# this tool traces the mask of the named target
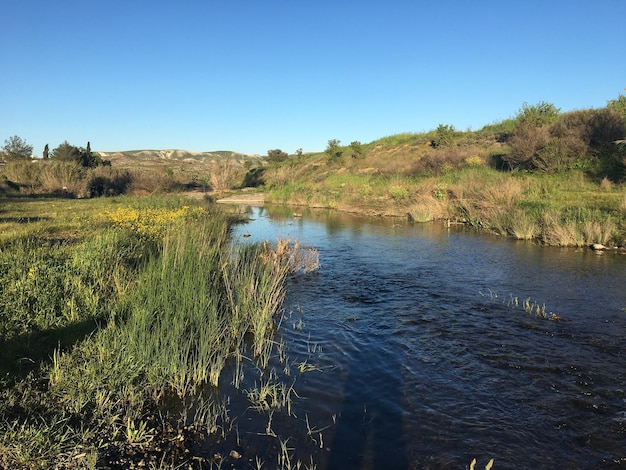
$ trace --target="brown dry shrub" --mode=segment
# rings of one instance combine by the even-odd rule
[[[458,147],[446,147],[439,149],[430,151],[426,153],[418,160],[414,164],[411,173],[414,174],[440,175],[453,170],[459,169],[467,165],[466,160],[476,154],[475,149],[471,147],[462,148]]]
[[[521,122],[517,127],[514,134],[509,142],[511,150],[508,155],[503,156],[503,160],[512,168],[529,169],[537,169],[537,153],[550,141],[550,135],[549,126],[537,126],[529,122]]]
[[[82,165],[77,162],[71,161],[57,161],[49,161],[41,163],[40,184],[40,190],[45,193],[68,193],[76,195],[81,192],[81,188],[84,186],[83,176],[84,172]]]
[[[590,138],[590,144],[593,150],[597,152],[608,146],[614,146],[615,142],[626,137],[626,122],[620,113],[611,109],[606,108],[595,111],[592,121],[592,130]]]
[[[2,173],[6,176],[7,180],[20,186],[20,190],[24,190],[27,192],[35,192],[39,185],[39,179],[41,171],[41,167],[38,161],[26,160],[14,160],[6,163],[2,168]]]
[[[131,179],[127,187],[127,193],[140,196],[152,194],[160,194],[174,192],[181,189],[181,185],[175,181],[173,177],[158,171],[137,171],[130,173]]]

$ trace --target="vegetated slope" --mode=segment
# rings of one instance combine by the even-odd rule
[[[262,181],[268,189],[268,202],[327,208],[373,215],[401,216],[413,221],[445,220],[449,223],[462,223],[514,238],[538,240],[549,245],[578,246],[593,244],[626,246],[626,146],[620,143],[626,132],[626,98],[624,111],[611,107],[562,113],[545,103],[522,109],[516,118],[489,125],[477,131],[458,131],[451,126],[441,125],[435,130],[425,133],[406,133],[382,138],[367,144],[355,142],[343,147],[331,140],[326,152],[292,157],[264,168]]]

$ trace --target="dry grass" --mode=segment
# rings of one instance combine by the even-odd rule
[[[603,245],[608,243],[613,237],[617,230],[617,226],[612,219],[608,218],[604,220],[587,220],[582,223],[581,229],[584,240],[587,244],[598,243]]]
[[[604,191],[609,191],[612,189],[613,183],[606,177],[605,177],[601,180],[600,185],[600,189]]]
[[[446,219],[451,216],[447,199],[447,191],[440,185],[436,179],[430,178],[420,182],[415,192],[406,208],[406,212],[417,222],[426,222],[436,220]]]
[[[522,210],[513,210],[507,220],[506,228],[507,226],[506,232],[511,236],[519,240],[531,240],[536,239],[540,232],[540,228],[538,222],[535,217]]]
[[[242,176],[242,172],[241,169],[228,159],[216,160],[213,164],[210,171],[210,183],[213,190],[220,191],[231,189]]]
[[[81,176],[83,172],[81,165],[75,162],[51,161],[41,165],[41,170],[39,180],[40,187],[42,193],[66,192],[75,194],[82,191],[82,186]]]

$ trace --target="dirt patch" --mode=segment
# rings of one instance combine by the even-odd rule
[[[217,200],[216,202],[220,203],[237,204],[263,204],[265,200],[266,193],[250,193],[246,194],[236,194],[223,198]]]

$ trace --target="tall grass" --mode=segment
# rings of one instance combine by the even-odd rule
[[[569,246],[581,246],[593,244],[608,244],[617,234],[618,228],[611,215],[595,210],[577,209],[579,210],[549,211],[543,215],[541,223],[541,237],[544,242],[550,245]]]
[[[101,212],[94,220],[102,229],[86,240],[40,247],[39,240],[6,242],[0,253],[0,284],[17,288],[1,290],[2,300],[16,307],[16,317],[0,318],[3,343],[17,345],[28,335],[52,336],[64,341],[46,343],[32,364],[29,379],[17,374],[0,382],[0,411],[6,419],[0,425],[0,466],[38,466],[48,468],[74,461],[76,455],[88,456],[89,461],[100,459],[103,447],[121,452],[127,446],[148,446],[157,436],[176,426],[199,425],[207,432],[215,432],[219,420],[226,420],[225,409],[204,392],[209,384],[216,394],[222,369],[229,357],[241,358],[249,338],[259,369],[267,364],[288,275],[297,270],[315,269],[316,253],[302,253],[297,244],[288,241],[232,247],[229,237],[229,220],[215,212],[176,203],[171,199],[159,199]],[[20,357],[16,347],[4,353],[9,363]],[[68,327],[88,325],[68,341]],[[188,414],[192,401],[195,412]]]

